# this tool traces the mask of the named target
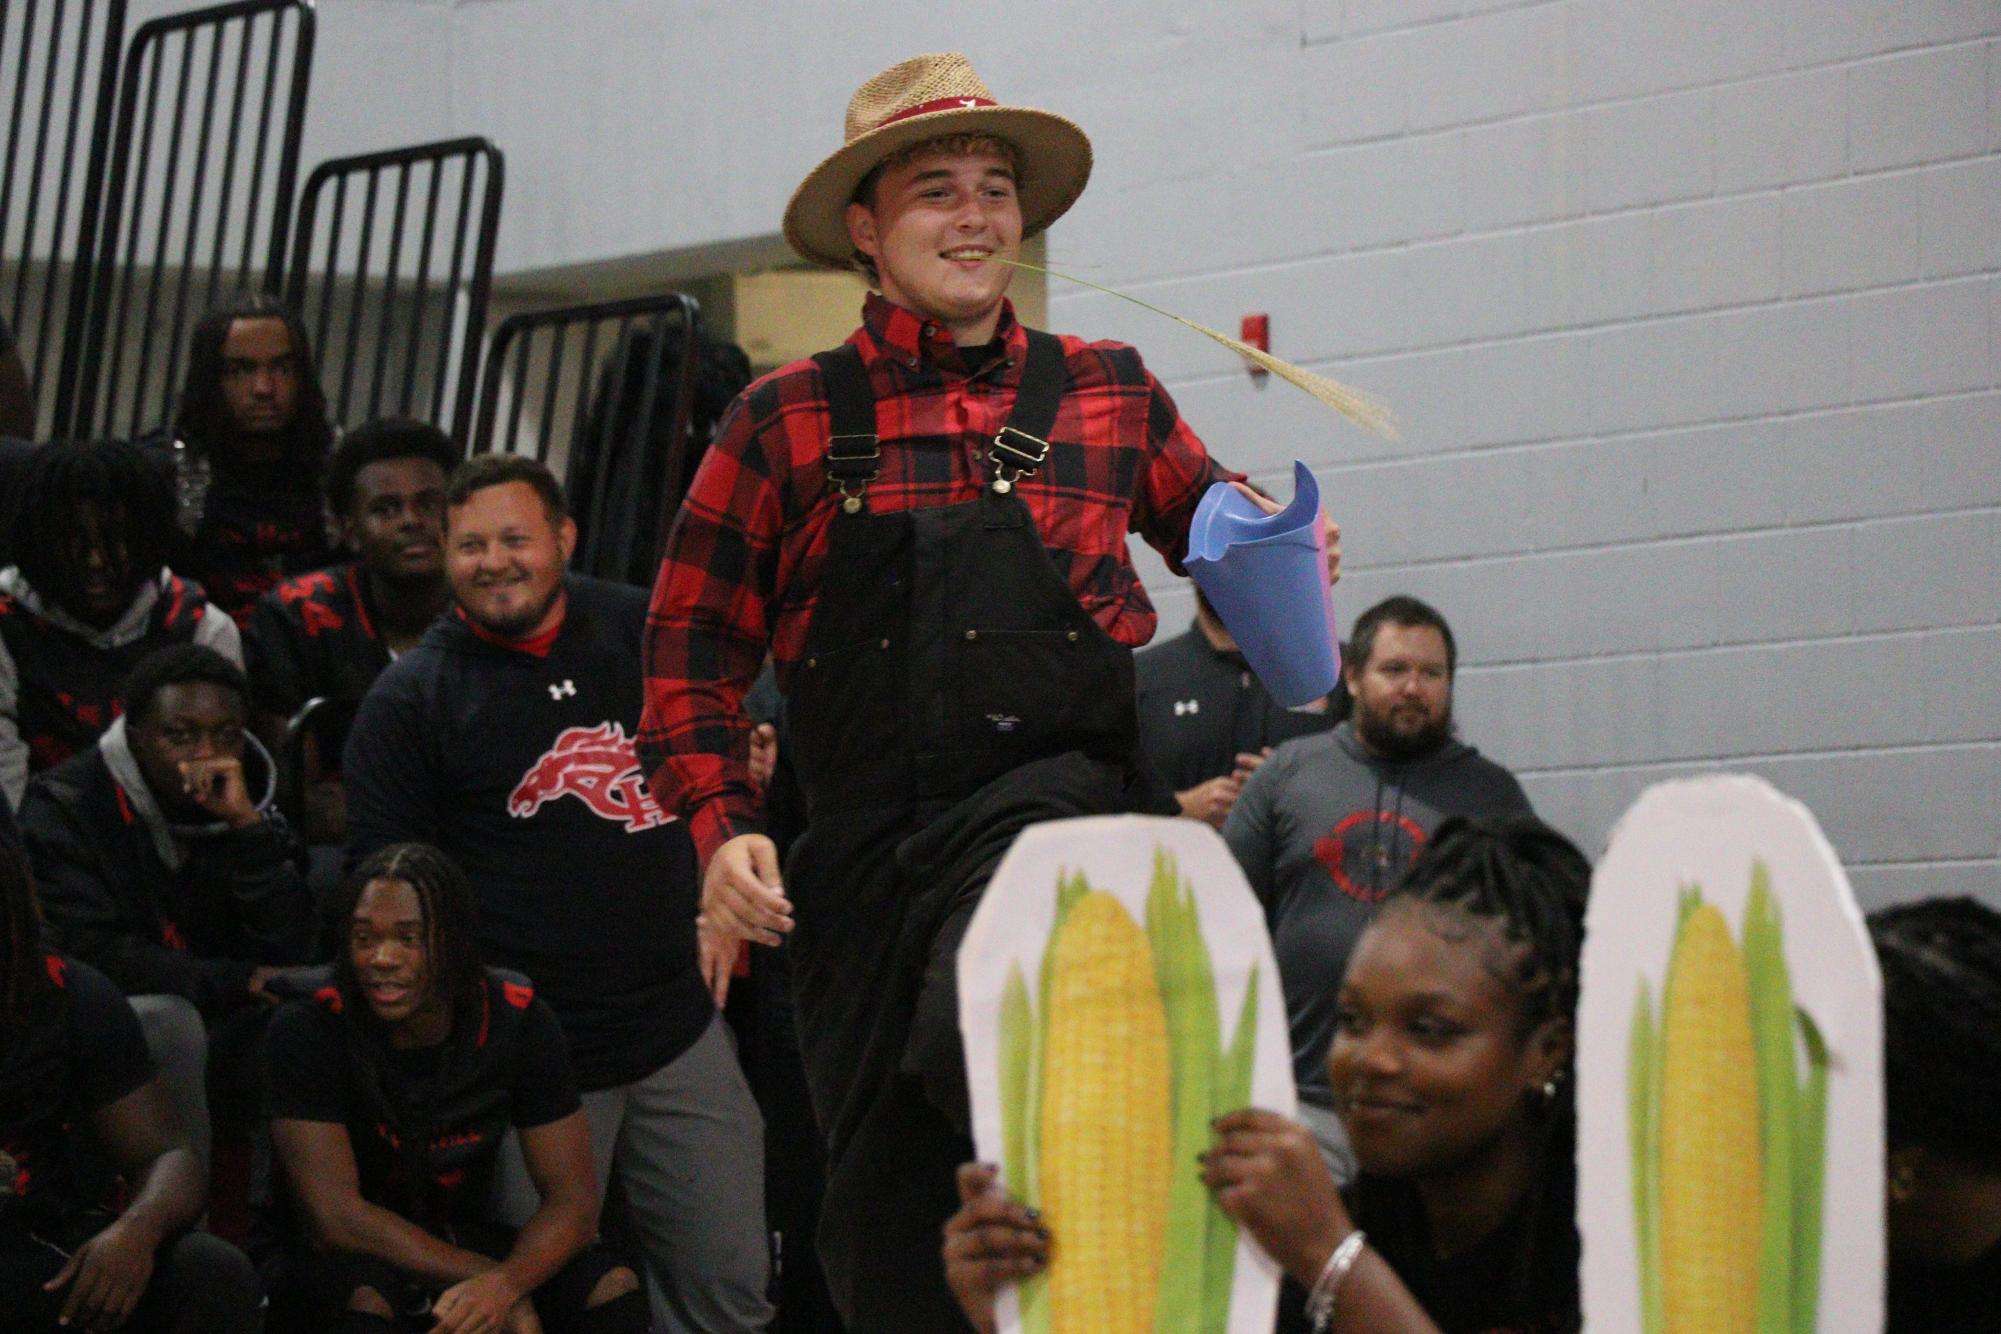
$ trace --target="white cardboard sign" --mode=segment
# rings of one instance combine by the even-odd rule
[[[1651,787],[1621,819],[1594,877],[1582,963],[1578,1029],[1579,1203],[1585,1324],[1590,1331],[1649,1334],[1668,1328],[1667,1314],[1705,1297],[1721,1302],[1721,1328],[1875,1332],[1882,1322],[1884,1167],[1879,973],[1863,920],[1839,863],[1809,811],[1756,777],[1717,775]]]
[[[1223,1217],[1197,1178],[1194,1154],[1210,1146],[1209,1118],[1248,1104],[1290,1115],[1296,1111],[1286,1013],[1261,908],[1222,839],[1206,825],[1183,819],[1112,815],[1051,822],[1028,829],[1014,843],[986,892],[958,954],[957,975],[976,1144],[982,1160],[1000,1163],[1008,1190],[1042,1209],[1055,1238],[1049,1275],[1002,1293],[998,1327],[1033,1334],[1050,1329],[1051,1308],[1098,1278],[1082,1233],[1114,1214],[1121,1216],[1109,1250],[1121,1257],[1104,1282],[1131,1282],[1144,1323],[1103,1334],[1215,1329],[1247,1334],[1269,1330],[1280,1276],[1277,1265]],[[1160,1211],[1152,1225],[1131,1223],[1134,1208]]]

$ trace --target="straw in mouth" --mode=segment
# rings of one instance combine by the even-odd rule
[[[1399,438],[1394,417],[1386,405],[1363,392],[1294,365],[1231,336],[1161,308],[1129,294],[1063,272],[1024,261],[989,254],[986,261],[1009,265],[1069,281],[1134,304],[1185,326],[1213,340],[1308,393],[1361,428],[1388,439]]]

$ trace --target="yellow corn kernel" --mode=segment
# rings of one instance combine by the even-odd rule
[[[1662,1310],[1667,1334],[1740,1334],[1755,1329],[1763,1214],[1758,1090],[1746,967],[1723,916],[1713,905],[1694,907],[1680,929],[1671,961],[1662,1022],[1663,1059],[1660,1149]]]
[[[1171,1080],[1166,1018],[1147,937],[1121,903],[1110,894],[1093,890],[1076,903],[1048,947],[1053,952],[1041,1110],[1040,1202],[1056,1245],[1048,1272],[1052,1334],[1147,1334],[1153,1327],[1167,1217],[1171,1144]]]

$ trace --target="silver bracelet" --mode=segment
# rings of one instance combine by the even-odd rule
[[[1334,1312],[1337,1292],[1354,1265],[1365,1243],[1365,1234],[1358,1228],[1351,1231],[1334,1249],[1310,1291],[1305,1306],[1305,1313],[1315,1334],[1324,1334],[1329,1329]]]

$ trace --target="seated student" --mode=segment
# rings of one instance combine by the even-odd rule
[[[43,947],[30,875],[19,853],[0,851],[0,1327],[10,1331],[100,1330],[173,1331],[177,1334],[248,1334],[261,1326],[256,1275],[244,1255],[213,1236],[191,1231],[206,1205],[204,1179],[167,1095],[155,1078],[134,1015],[109,982],[91,967]],[[79,1129],[123,1179],[130,1196],[122,1212],[108,1210],[101,1169],[78,1151]]]
[[[358,702],[385,666],[417,641],[452,600],[444,569],[443,540],[447,474],[458,462],[452,441],[434,426],[410,420],[386,419],[366,424],[345,436],[334,451],[326,473],[326,499],[342,544],[356,559],[283,581],[260,599],[248,627],[245,646],[249,671],[259,710],[286,719],[313,696]]]
[[[433,425],[386,418],[355,429],[336,446],[327,468],[326,499],[342,544],[356,559],[286,580],[259,598],[245,631],[245,651],[261,735],[275,745],[290,718],[310,699],[321,697],[356,706],[385,666],[415,643],[451,602],[443,551],[446,480],[458,457],[450,439]],[[316,737],[308,757],[305,833],[315,843],[341,843],[345,830],[337,764],[345,727]]]
[[[1531,816],[1500,816],[1446,821],[1359,939],[1341,989],[1340,1022],[1328,1060],[1330,1076],[1362,1173],[1348,1191],[1338,1192],[1311,1133],[1298,1122],[1258,1109],[1224,1115],[1201,1171],[1220,1203],[1312,1296],[1301,1313],[1296,1289],[1281,1305],[1282,1325],[1344,1331],[1569,1331],[1580,1326],[1570,1059],[1589,864],[1565,838]],[[970,1320],[991,1331],[994,1292],[1041,1268],[1051,1243],[1041,1220],[1000,1191],[992,1168],[969,1163],[960,1172],[961,1209],[948,1224],[944,1252],[948,1278]]]
[[[646,1329],[648,1311],[635,1274],[595,1240],[597,1205],[587,1125],[559,1023],[523,976],[481,967],[476,950],[470,885],[458,866],[430,845],[406,843],[383,848],[358,866],[343,888],[346,942],[307,997],[286,1002],[271,1027],[267,1105],[277,1154],[319,1256],[306,1261],[313,1302],[342,1334],[374,1330],[535,1331],[537,1316],[553,1331],[601,1334]],[[502,1137],[515,1127],[541,1204],[518,1233],[497,1224],[489,1207]]]
[[[265,986],[279,968],[312,962],[316,927],[313,906],[297,863],[298,844],[271,804],[274,784],[269,756],[244,726],[248,689],[240,669],[208,648],[186,645],[160,650],[136,666],[125,684],[129,710],[93,747],[32,781],[18,814],[22,835],[38,878],[49,923],[65,948],[104,972],[134,1003],[205,1162],[209,1105],[246,1114],[255,1105],[251,1060],[271,996]],[[203,1082],[205,1068],[216,1077],[213,1098]]]
[[[176,532],[172,496],[134,447],[117,441],[44,446],[25,461],[11,545],[17,563],[0,570],[0,789],[18,806],[30,774],[46,770],[95,742],[121,711],[120,684],[137,660],[168,644],[201,643],[240,663],[242,657],[237,627],[225,615],[211,615],[202,590],[165,567]]]
[[[259,596],[287,576],[324,566],[333,555],[324,524],[320,482],[333,434],[306,330],[294,312],[272,296],[255,294],[237,298],[205,314],[190,335],[185,375],[172,428],[142,442],[150,459],[171,480],[183,529],[189,536],[185,571],[202,582],[212,602],[242,623]]]
[[[2001,914],[1969,898],[1927,900],[1877,911],[1868,919],[1883,977],[1888,1193],[1886,1224],[1889,1257],[1886,1329],[1892,1334],[1969,1334],[2001,1326],[2001,1124],[1995,1116],[2001,1101]]]

